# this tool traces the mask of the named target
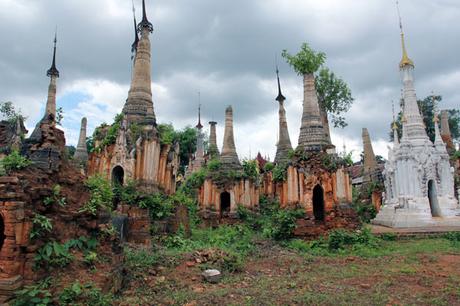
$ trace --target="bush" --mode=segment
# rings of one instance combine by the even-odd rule
[[[321,240],[312,243],[311,248],[317,248],[321,249],[327,248],[327,250],[334,252],[348,248],[353,247],[362,246],[375,248],[377,245],[378,239],[371,233],[369,229],[365,228],[363,230],[352,232],[341,229],[336,229],[331,231],[328,236],[326,240]]]
[[[1,160],[0,161],[0,168],[1,168],[8,174],[13,171],[16,170],[20,170],[25,168],[29,166],[32,162],[25,157],[21,155],[20,155],[18,151],[15,150]]]
[[[264,167],[264,171],[267,172],[268,172],[272,171],[275,167],[275,165],[271,162],[267,162]]]
[[[449,232],[445,234],[444,233],[443,237],[448,240],[452,242],[452,244],[456,245],[460,245],[460,232]]]
[[[296,227],[296,220],[304,214],[304,212],[300,210],[283,209],[279,209],[272,215],[270,220],[263,229],[263,233],[268,237],[272,238],[276,240],[280,240],[292,238],[294,231]]]
[[[77,239],[71,239],[64,243],[59,243],[55,241],[48,242],[39,249],[36,254],[34,259],[36,268],[41,267],[46,267],[53,266],[64,267],[74,260],[74,256],[70,252],[71,248],[72,249],[78,248],[84,252],[85,256],[89,254],[96,249],[97,245],[97,240],[94,238],[88,238],[83,236]]]
[[[112,206],[113,196],[112,188],[109,181],[98,175],[96,175],[88,178],[85,184],[89,189],[90,193],[90,199],[80,210],[80,212],[87,212],[95,216],[100,209],[111,210]]]
[[[60,305],[76,305],[75,302],[79,302],[85,305],[106,306],[112,305],[113,298],[109,295],[102,294],[101,290],[91,283],[81,285],[79,281],[75,281],[72,285],[63,289],[59,296],[59,301]]]
[[[220,169],[221,165],[221,164],[220,160],[216,159],[211,159],[207,164],[207,168],[211,171],[218,171]]]
[[[257,181],[259,177],[259,168],[256,160],[243,160],[242,164],[244,176],[253,180]]]
[[[55,204],[56,204],[62,207],[66,205],[66,198],[60,196],[61,189],[60,185],[54,185],[52,190],[52,194],[50,197],[46,197],[43,202],[43,203],[45,206],[49,206]]]
[[[32,219],[33,227],[30,233],[30,238],[33,239],[39,237],[45,232],[51,232],[51,231],[53,227],[50,219],[45,216],[39,214],[35,214],[34,218]]]
[[[40,306],[52,305],[52,296],[49,290],[51,279],[47,278],[37,284],[25,286],[24,288],[15,292],[15,297],[11,303],[11,305],[16,306],[31,306],[35,305]]]
[[[279,183],[284,182],[287,178],[287,165],[283,164],[279,164],[275,166],[273,170],[273,176],[272,178],[273,182]]]

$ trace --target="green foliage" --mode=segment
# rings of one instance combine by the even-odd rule
[[[54,185],[52,189],[52,195],[48,197],[47,197],[43,200],[43,204],[46,206],[50,206],[54,204],[56,204],[62,207],[66,205],[66,198],[60,196],[61,190],[61,189],[60,185]]]
[[[335,157],[329,154],[323,154],[321,158],[322,160],[322,164],[325,169],[331,172],[333,172],[337,171],[338,167],[337,161]]]
[[[377,246],[377,238],[371,234],[370,230],[366,228],[356,232],[352,232],[341,229],[337,229],[330,232],[328,237],[326,241],[328,249],[332,251],[336,251],[342,249],[355,245]]]
[[[159,124],[157,127],[161,144],[172,144],[177,137],[176,133],[172,124]]]
[[[53,227],[50,219],[45,216],[39,214],[35,214],[34,218],[32,219],[33,227],[30,233],[30,238],[33,239],[37,238],[42,236],[44,232],[51,232],[51,231]]]
[[[370,203],[363,203],[359,201],[358,202],[353,204],[353,207],[358,215],[361,221],[362,222],[366,223],[370,223],[370,221],[376,217],[377,213],[377,211],[374,206]]]
[[[427,133],[431,141],[434,141],[435,137],[435,131],[433,119],[434,117],[435,107],[439,108],[438,106],[442,101],[442,96],[438,95],[430,95],[421,100],[417,100],[417,104],[418,104]],[[460,141],[460,110],[456,109],[447,110],[449,115],[449,125],[452,137],[453,140]],[[402,135],[402,111],[398,115],[396,122],[398,134],[400,138]],[[390,140],[393,141],[393,130],[390,130]]]
[[[141,125],[137,123],[131,123],[129,127],[129,131],[134,142],[141,136],[142,132],[142,125]]]
[[[63,107],[58,107],[56,110],[56,119],[55,117],[56,124],[61,125],[62,125],[62,121],[64,118],[64,112],[62,108]]]
[[[179,143],[179,150],[180,150],[179,154],[180,160],[181,170],[182,172],[189,163],[190,157],[196,150],[197,134],[197,129],[188,126],[177,132],[177,139]],[[206,139],[205,140],[206,143]]]
[[[80,284],[79,280],[74,282],[74,283],[67,287],[59,294],[59,305],[84,305],[107,306],[112,305],[113,301],[113,297],[110,295],[104,295],[101,290],[91,283],[84,284]]]
[[[21,113],[21,112],[16,110],[12,102],[8,101],[6,102],[0,102],[0,115],[6,120],[12,123],[16,123],[18,119],[25,122],[26,118]]]
[[[88,153],[92,153],[95,152],[95,144],[94,137],[92,136],[86,138],[86,143],[87,151]]]
[[[352,158],[353,152],[354,151],[349,151],[351,152],[345,153],[342,157],[343,161],[346,167],[350,167],[353,166],[354,163]]]
[[[203,185],[207,175],[207,171],[204,167],[200,169],[187,176],[186,180],[182,184],[179,189],[182,192],[189,195],[193,195],[195,194],[197,189]]]
[[[268,223],[264,226],[263,230],[263,234],[268,237],[277,240],[282,240],[292,238],[294,231],[296,227],[296,220],[305,214],[302,210],[282,209],[277,209],[271,216]]]
[[[11,304],[13,306],[44,306],[52,304],[52,296],[49,289],[51,282],[51,278],[48,277],[44,280],[38,283],[39,284],[29,285],[25,286],[24,288],[15,292],[15,296]]]
[[[21,155],[18,151],[15,150],[1,160],[0,161],[0,168],[1,168],[8,174],[15,170],[20,170],[25,168],[32,164],[32,162],[25,157]]]
[[[283,50],[282,55],[286,60],[293,68],[299,75],[310,74],[315,73],[323,64],[325,62],[326,56],[323,52],[315,52],[307,43],[303,43],[300,51],[296,55],[292,55],[287,52],[287,50]]]
[[[380,248],[381,240],[373,235],[368,228],[364,228],[364,229],[353,232],[342,229],[337,229],[330,231],[327,237],[323,237],[317,240],[309,242],[297,239],[286,242],[285,245],[292,249],[314,255],[347,254],[351,252],[358,252],[361,254],[371,254]]]
[[[273,182],[279,183],[284,182],[287,178],[287,165],[285,164],[277,164],[273,169],[273,174],[272,178]]]
[[[251,179],[255,181],[257,181],[259,177],[259,168],[256,160],[243,160],[242,163],[243,170],[244,176]]]
[[[264,171],[266,172],[270,172],[271,171],[275,168],[275,164],[271,162],[267,162],[264,167]]]
[[[289,239],[292,238],[296,225],[296,220],[304,215],[303,211],[299,209],[281,209],[278,202],[268,198],[262,197],[260,200],[259,208],[260,214],[257,214],[250,210],[242,206],[238,206],[237,213],[239,218],[244,221],[256,230],[260,230],[265,237],[277,240]]]
[[[448,240],[455,246],[460,246],[460,232],[449,232],[445,234],[444,234],[443,238],[444,238]]]
[[[323,111],[332,117],[332,122],[334,126],[343,128],[347,126],[343,114],[347,112],[351,107],[354,100],[351,94],[351,91],[345,81],[338,77],[331,71],[327,68],[322,68],[319,72],[315,79],[315,85],[318,97],[319,104]]]
[[[211,159],[207,164],[207,168],[211,171],[218,171],[220,169],[221,165],[221,163],[219,159]]]
[[[98,175],[96,175],[88,178],[84,185],[89,188],[90,194],[90,198],[88,202],[80,209],[80,212],[87,212],[95,216],[100,209],[109,210],[110,212],[112,205],[113,195],[112,188],[109,181]]]
[[[71,249],[78,249],[84,252],[85,257],[96,249],[97,245],[97,239],[83,236],[77,239],[71,239],[64,243],[59,243],[55,241],[51,241],[42,246],[37,252],[34,259],[35,263],[35,267],[51,267],[55,266],[60,267],[64,267],[74,260],[74,256],[70,253]]]
[[[96,128],[91,138],[87,139],[87,147],[89,147],[88,151],[91,152],[98,151],[96,152],[101,152],[104,147],[114,144],[118,135],[118,131],[120,130],[123,118],[123,114],[117,114],[114,119],[114,123],[109,126],[105,123],[101,124],[100,126]],[[96,149],[94,146],[94,140],[101,140],[100,144]]]

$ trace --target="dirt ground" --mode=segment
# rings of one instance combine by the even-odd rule
[[[204,282],[201,276],[202,266],[185,255],[170,267],[154,267],[140,271],[132,271],[130,282],[118,301],[117,305],[304,305],[460,305],[460,249],[449,245],[445,239],[420,239],[389,242],[384,251],[368,256],[347,255],[317,256],[302,252],[292,250],[270,242],[261,243],[254,255],[246,258],[243,271],[238,273],[224,273],[222,280],[217,285]]]

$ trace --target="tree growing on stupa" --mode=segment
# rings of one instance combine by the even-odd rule
[[[286,50],[283,50],[282,55],[298,74],[304,76],[304,117],[307,108],[315,103],[315,98],[319,107],[320,117],[324,132],[328,143],[331,144],[328,115],[331,116],[334,127],[339,127],[344,128],[347,124],[343,116],[350,108],[354,100],[352,96],[351,91],[346,82],[326,67],[322,67],[326,59],[325,53],[321,52],[315,52],[308,44],[304,43],[298,53],[294,55],[289,54]],[[314,87],[309,89],[306,86],[308,80],[314,80]],[[309,91],[309,99],[305,94]],[[304,124],[304,118],[301,123]],[[312,101],[309,104],[308,100]],[[307,106],[305,103],[307,100]]]

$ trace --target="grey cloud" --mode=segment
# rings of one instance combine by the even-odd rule
[[[391,118],[391,100],[399,97],[400,84],[398,66],[400,55],[400,42],[396,11],[393,2],[384,0],[368,1],[343,0],[314,1],[258,0],[254,1],[176,0],[147,0],[149,18],[154,25],[155,30],[152,36],[152,81],[168,89],[166,97],[154,92],[157,115],[161,121],[180,125],[184,122],[194,122],[197,103],[197,91],[201,90],[204,115],[209,118],[222,118],[225,105],[232,104],[235,110],[235,121],[241,125],[276,112],[273,100],[276,93],[274,74],[274,60],[277,53],[283,83],[301,85],[301,81],[279,55],[283,48],[295,53],[302,42],[307,41],[316,49],[326,52],[328,56],[327,65],[348,82],[356,98],[355,105],[348,115],[349,127],[339,133],[351,138],[359,138],[363,127],[368,127],[374,139],[387,139],[388,125]],[[61,71],[60,86],[64,87],[78,80],[91,79],[105,79],[126,86],[130,79],[130,47],[133,37],[130,0],[72,0],[12,1],[0,0],[0,33],[5,47],[0,50],[0,100],[24,96],[36,98],[26,100],[44,104],[48,80],[44,75],[49,66],[54,28],[57,23],[59,35],[58,67]],[[416,86],[419,98],[429,94],[431,90],[442,90],[446,107],[458,107],[458,86],[440,86],[439,77],[460,71],[456,52],[460,47],[458,20],[460,16],[460,4],[453,0],[429,0],[409,1],[400,1],[409,53],[416,63]],[[289,87],[285,91],[289,103],[302,103],[298,93]],[[273,93],[261,89],[260,83],[273,79]],[[140,1],[136,0],[138,20],[140,17]],[[289,124],[297,129],[299,120]]]

